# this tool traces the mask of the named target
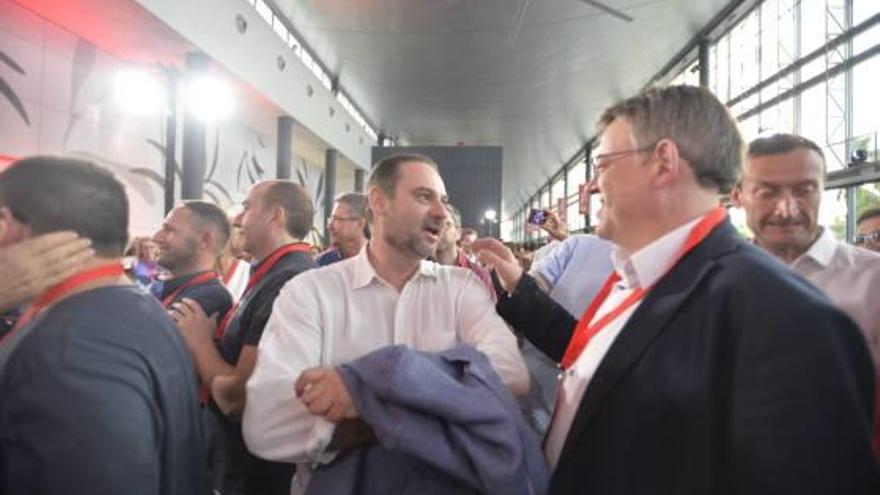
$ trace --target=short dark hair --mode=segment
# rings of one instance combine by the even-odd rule
[[[599,130],[604,131],[616,118],[623,117],[631,124],[633,136],[639,146],[649,146],[663,139],[670,139],[676,143],[681,157],[687,160],[699,184],[704,187],[716,188],[722,193],[728,193],[738,180],[743,160],[744,143],[735,121],[726,107],[706,88],[683,85],[651,88],[615,104],[604,111],[599,120]]]
[[[196,200],[187,200],[182,203],[182,206],[195,216],[197,220],[202,226],[214,229],[217,234],[214,248],[217,253],[223,250],[227,243],[231,234],[231,229],[229,221],[224,211],[214,204],[206,201]]]
[[[399,178],[399,171],[402,164],[409,162],[417,162],[427,164],[437,171],[439,168],[435,161],[428,157],[420,154],[412,153],[395,153],[384,158],[374,164],[367,185],[368,189],[373,187],[377,187],[383,191],[386,196],[393,196],[395,192],[397,183]]]
[[[360,218],[366,218],[366,210],[368,206],[367,196],[363,193],[351,192],[338,195],[335,199],[335,202],[346,204],[350,209],[353,216]]]
[[[264,201],[267,206],[278,206],[284,210],[286,218],[285,228],[288,234],[298,239],[304,239],[311,230],[314,216],[314,208],[311,198],[308,193],[302,186],[286,180],[272,180],[264,196]]]
[[[355,192],[342,193],[336,197],[335,202],[346,204],[350,209],[353,216],[367,220],[364,224],[363,234],[368,240],[371,236],[368,218],[368,199],[366,194]]]
[[[0,207],[7,207],[18,220],[29,226],[34,234],[41,234],[69,230],[91,240],[93,249],[101,257],[118,257],[122,255],[128,240],[129,205],[124,186],[112,173],[89,160],[60,156],[49,156],[41,155],[17,160],[0,174]]]
[[[766,156],[787,153],[799,149],[806,149],[816,152],[822,160],[823,174],[825,170],[825,157],[821,148],[813,141],[805,137],[797,135],[785,133],[778,133],[773,135],[757,138],[749,143],[747,154],[749,157],[756,156]]]
[[[785,133],[778,133],[758,138],[749,143],[747,154],[750,156],[760,156],[780,154],[802,148],[814,151],[824,158],[824,154],[821,148],[813,141],[805,137],[797,135]]]
[[[880,217],[880,208],[870,208],[863,211],[859,214],[857,221],[857,225],[862,223],[864,221],[871,219]]]

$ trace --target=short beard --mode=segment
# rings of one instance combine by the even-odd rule
[[[171,254],[171,256],[165,256],[157,260],[160,266],[172,272],[174,272],[185,266],[194,264],[196,256],[195,246],[186,246],[186,250],[182,252]],[[175,273],[175,276],[184,275]]]
[[[437,244],[432,247],[426,245],[420,242],[417,234],[408,237],[404,240],[400,241],[388,232],[384,236],[385,242],[403,252],[411,253],[415,257],[419,259],[427,259],[436,256]]]

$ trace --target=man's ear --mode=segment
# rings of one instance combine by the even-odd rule
[[[270,223],[277,224],[282,230],[286,230],[286,213],[283,207],[279,206],[274,206],[271,211],[272,212],[269,221]]]
[[[682,161],[677,145],[672,139],[662,139],[655,144],[652,151],[653,161],[653,170],[655,182],[658,186],[667,186],[671,185],[677,180],[684,170],[685,165]]]
[[[387,198],[382,190],[378,187],[375,186],[370,188],[367,194],[369,207],[375,221],[377,216],[384,216],[387,208]]]
[[[215,233],[210,230],[205,230],[200,236],[200,242],[202,247],[210,251],[214,250],[216,238]]]
[[[740,179],[732,189],[730,195],[731,202],[737,207],[742,208],[742,182]]]
[[[31,236],[30,228],[15,218],[8,207],[2,207],[0,210],[0,246],[5,246],[17,243]]]

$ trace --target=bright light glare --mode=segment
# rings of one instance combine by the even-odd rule
[[[214,77],[202,76],[191,81],[187,86],[185,92],[185,100],[187,108],[194,115],[203,121],[210,122],[224,119],[232,113],[233,104],[232,93],[228,85]]]
[[[119,73],[115,76],[113,90],[115,100],[126,112],[136,115],[149,115],[159,113],[164,106],[164,93],[157,80],[147,73],[140,71],[133,70]]]
[[[493,209],[489,209],[484,212],[484,218],[489,221],[495,221],[497,217],[497,212]]]

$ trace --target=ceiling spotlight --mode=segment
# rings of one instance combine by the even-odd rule
[[[233,99],[231,90],[227,84],[215,77],[207,76],[201,76],[191,80],[185,89],[185,100],[187,109],[199,118],[207,122],[211,122],[224,119],[232,113]]]
[[[113,93],[114,99],[126,112],[136,115],[151,115],[160,112],[164,106],[165,98],[164,91],[156,79],[146,72],[137,70],[130,70],[116,74],[113,84]]]

